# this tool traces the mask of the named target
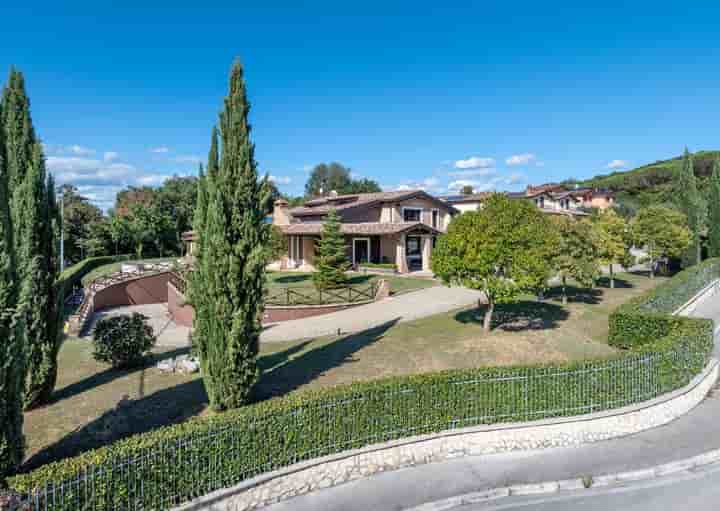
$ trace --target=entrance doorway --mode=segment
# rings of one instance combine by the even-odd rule
[[[408,270],[411,271],[417,271],[422,270],[423,266],[422,255],[422,238],[419,236],[406,236],[406,255]]]
[[[353,241],[353,262],[355,266],[366,263],[369,263],[370,253],[370,238],[354,238]]]

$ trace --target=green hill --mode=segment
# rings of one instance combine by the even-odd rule
[[[679,170],[682,163],[682,155],[678,157],[645,165],[629,171],[621,172],[615,172],[605,175],[599,175],[587,180],[578,182],[581,186],[585,186],[615,190],[618,203],[633,209],[651,204],[669,202],[671,197],[671,183],[674,175]],[[711,174],[714,160],[720,157],[720,151],[700,151],[693,154],[694,162],[694,171],[699,180],[698,187],[704,194],[708,189],[706,182]]]

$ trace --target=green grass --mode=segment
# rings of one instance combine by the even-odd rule
[[[404,323],[390,323],[354,334],[291,342],[262,344],[258,361],[262,374],[254,399],[263,399],[305,389],[325,387],[388,376],[460,368],[556,362],[611,356],[617,350],[607,345],[608,315],[620,304],[665,280],[627,274],[618,276],[618,288],[586,290],[569,287],[571,303],[562,307],[558,290],[551,290],[546,301],[540,303],[529,297],[517,304],[498,306],[493,330],[488,336],[483,333],[479,311],[472,308],[454,311]],[[159,354],[143,368],[130,371],[116,371],[92,359],[92,346],[87,340],[67,339],[61,350],[57,389],[52,404],[25,414],[25,431],[28,447],[28,468],[76,454],[126,436],[207,413],[207,397],[199,375],[162,374],[154,366],[155,361],[168,356]],[[272,274],[275,281],[284,274]],[[187,352],[180,348],[173,355]]]
[[[82,283],[84,287],[94,280],[100,277],[109,275],[120,271],[123,264],[153,263],[170,262],[177,260],[177,256],[172,257],[154,258],[135,260],[131,260],[113,263],[101,266],[91,271],[82,278]]]
[[[349,284],[355,286],[367,285],[378,280],[383,279],[389,282],[392,294],[400,294],[415,290],[422,289],[439,285],[436,280],[410,277],[400,277],[392,275],[382,275],[355,273],[349,273]],[[268,272],[267,277],[268,286],[271,290],[285,287],[300,288],[315,288],[312,279],[312,273],[290,272]]]

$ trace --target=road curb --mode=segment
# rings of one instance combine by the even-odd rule
[[[571,491],[618,486],[625,486],[629,484],[656,479],[672,475],[687,473],[713,465],[720,464],[720,449],[715,449],[696,456],[659,465],[649,468],[615,473],[594,475],[589,474],[569,479],[527,484],[519,484],[473,492],[437,501],[406,509],[406,511],[448,511],[467,505],[502,499],[513,496],[532,495],[549,495],[556,494],[566,491]]]

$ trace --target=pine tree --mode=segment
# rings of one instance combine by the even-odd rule
[[[205,220],[201,221],[200,246],[191,283],[191,301],[195,308],[195,346],[200,356],[204,382],[212,408],[218,410],[238,407],[246,403],[258,377],[257,356],[264,291],[269,227],[265,222],[263,208],[270,190],[258,176],[248,120],[249,108],[241,64],[236,61],[231,70],[229,89],[220,118],[221,149],[218,166],[214,165],[212,147],[205,178],[207,202]]]
[[[335,210],[331,209],[324,221],[321,238],[317,246],[315,262],[316,271],[313,275],[314,284],[319,289],[331,289],[341,287],[347,283],[346,271],[351,267],[347,257],[345,242],[341,229],[340,217]]]
[[[678,208],[686,215],[692,236],[690,245],[683,255],[683,266],[688,267],[701,262],[701,233],[706,213],[706,206],[698,190],[695,174],[692,155],[686,147],[684,154],[683,163],[675,181],[674,196]]]
[[[9,169],[5,155],[5,132],[0,128],[0,488],[2,488],[6,477],[13,474],[22,461],[24,454],[22,399],[26,373],[24,341],[19,328],[21,318],[18,312],[18,282],[15,264],[12,221],[9,206]],[[0,120],[6,120],[2,102],[0,102]]]
[[[57,214],[54,197],[54,189],[49,189],[45,161],[40,142],[36,139],[30,112],[30,102],[26,93],[22,73],[12,69],[8,82],[3,92],[3,103],[2,126],[5,138],[5,152],[8,171],[10,206],[15,246],[18,277],[22,283],[20,301],[27,304],[23,321],[24,343],[28,352],[28,378],[25,401],[28,406],[34,406],[48,400],[55,386],[57,371],[57,354],[59,350],[61,305],[54,289],[54,282],[57,275],[56,240],[56,224],[53,216]]]
[[[709,200],[708,209],[708,226],[709,248],[710,257],[720,257],[720,159],[716,159],[714,163],[712,176],[710,180]]]

